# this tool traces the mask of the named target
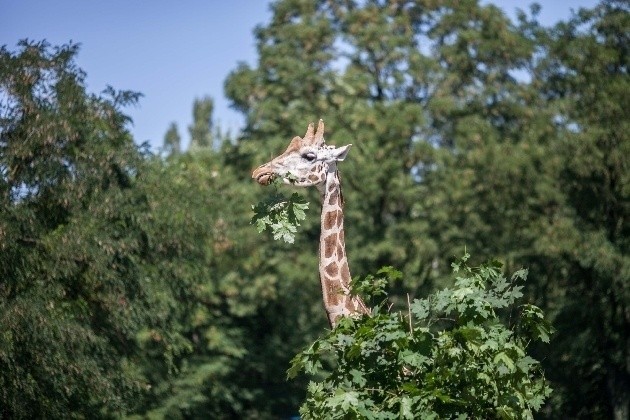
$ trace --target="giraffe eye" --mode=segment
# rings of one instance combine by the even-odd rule
[[[316,158],[316,154],[312,152],[308,152],[302,155],[302,157],[308,161],[314,161]]]

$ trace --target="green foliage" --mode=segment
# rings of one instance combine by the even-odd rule
[[[151,304],[163,283],[148,281],[139,262],[148,250],[146,236],[142,230],[147,208],[143,195],[134,186],[143,166],[143,157],[125,127],[129,120],[119,109],[138,100],[138,94],[108,89],[102,96],[86,94],[83,73],[75,66],[76,44],[53,48],[47,44],[22,41],[15,52],[0,48],[0,322],[0,418],[111,416],[133,409],[148,383],[134,361],[138,356],[136,333],[145,328],[161,328]],[[160,346],[160,352],[169,353],[167,347]]]
[[[192,149],[196,148],[213,147],[212,120],[211,118],[214,107],[214,101],[209,96],[201,99],[195,99],[193,106],[193,123],[188,127],[190,135],[190,148]]]
[[[162,150],[167,156],[179,154],[181,151],[181,138],[176,123],[172,122],[169,127],[164,137],[163,142]]]
[[[353,293],[370,298],[369,305],[367,306],[381,306],[387,302],[387,301],[382,298],[387,295],[387,286],[396,281],[402,280],[403,276],[401,272],[390,266],[386,266],[377,271],[377,276],[369,274],[363,278],[359,277],[356,277],[351,280],[351,289]]]
[[[591,10],[582,9],[567,22],[558,24],[550,33],[549,56],[539,64],[538,71],[548,75],[544,88],[554,99],[548,106],[558,113],[558,140],[552,152],[560,162],[555,181],[562,192],[560,208],[553,212],[555,221],[550,222],[537,244],[539,253],[547,256],[564,275],[553,273],[562,282],[548,281],[544,294],[564,297],[553,299],[559,333],[549,361],[550,378],[563,385],[556,387],[560,395],[557,411],[571,416],[625,418],[630,416],[630,289],[630,174],[628,157],[630,153],[630,123],[626,115],[630,105],[626,92],[630,91],[628,36],[630,29],[630,3],[619,1],[603,1]]]
[[[416,299],[409,305],[407,313],[389,313],[384,305],[377,306],[371,315],[358,319],[344,318],[335,329],[295,357],[288,372],[290,379],[302,371],[315,376],[323,373],[322,362],[331,359],[334,367],[324,380],[310,382],[306,400],[299,411],[303,418],[376,418],[380,419],[449,418],[532,418],[534,412],[540,409],[552,390],[544,379],[539,363],[527,354],[528,345],[533,339],[548,342],[551,328],[539,308],[532,305],[517,306],[517,302],[522,296],[520,281],[524,281],[527,274],[525,270],[516,271],[509,280],[501,274],[501,264],[495,261],[473,268],[466,265],[467,255],[453,266],[456,278],[453,289],[443,289],[423,299]],[[375,283],[378,296],[383,293],[383,280],[397,279],[400,273],[390,268],[380,273],[385,276]]]
[[[231,141],[213,124],[211,100],[193,103],[192,147],[177,155],[177,134],[170,130],[166,159],[159,159],[133,144],[122,108],[137,101],[139,94],[109,90],[97,96],[86,92],[83,73],[73,61],[78,48],[22,41],[14,53],[3,46],[0,53],[0,404],[1,418],[150,416],[175,418],[290,417],[303,399],[308,382],[302,375],[287,383],[283,376],[292,355],[316,338],[326,324],[316,270],[317,217],[300,219],[305,203],[292,196],[272,199],[247,173],[280,149],[310,121],[325,119],[329,144],[354,143],[352,157],[342,167],[346,242],[356,290],[364,293],[377,285],[408,318],[407,296],[432,296],[450,282],[449,258],[467,244],[479,258],[497,257],[509,272],[526,265],[531,279],[519,291],[538,306],[521,305],[507,341],[528,335],[534,338],[527,352],[540,361],[554,392],[537,415],[544,418],[629,418],[630,402],[628,358],[630,252],[628,140],[628,2],[605,0],[548,29],[537,22],[536,6],[512,23],[498,8],[485,2],[274,0],[271,19],[255,30],[259,61],[252,65],[238,65],[225,82],[226,93],[247,122],[238,140]],[[454,343],[472,343],[448,332],[463,328],[446,319],[422,327],[424,307],[416,302],[412,334],[407,320],[386,312],[380,295],[371,297],[379,315],[359,322],[384,322],[405,340],[427,327],[432,338],[440,331]],[[253,215],[247,204],[268,201],[257,212],[261,226],[295,242],[263,241],[246,222]],[[384,265],[400,267],[406,277],[386,282],[395,272],[364,276]],[[558,329],[551,347],[544,343],[549,333],[539,306]],[[337,397],[347,410],[364,395],[342,393]],[[397,389],[401,412],[407,414],[412,395]],[[495,351],[496,365],[510,370],[510,364]],[[271,207],[277,211],[277,220],[262,220]],[[486,338],[491,332],[484,323],[477,331]],[[495,308],[499,315],[510,317],[507,308]],[[516,368],[518,357],[505,353]],[[302,193],[314,201],[316,191]]]
[[[548,29],[537,22],[538,6],[519,14],[518,22],[511,22],[495,5],[474,1],[332,1],[283,0],[273,3],[271,21],[255,30],[260,58],[256,66],[239,65],[226,81],[226,93],[248,121],[239,148],[250,167],[267,160],[269,151],[280,150],[309,120],[325,119],[328,142],[353,142],[353,156],[343,167],[348,256],[353,273],[363,275],[388,264],[401,268],[407,276],[389,286],[391,299],[397,306],[406,301],[405,294],[424,295],[448,283],[450,258],[466,244],[481,258],[497,257],[509,267],[528,266],[532,279],[522,291],[546,313],[559,330],[554,346],[532,346],[556,391],[540,415],[555,418],[562,416],[627,418],[630,412],[630,376],[628,367],[629,279],[628,167],[627,64],[628,2],[604,0],[591,9],[579,9],[570,19]],[[305,238],[317,236],[304,221]]]
[[[279,296],[297,295],[277,280],[288,270],[252,238],[257,235],[244,223],[250,216],[242,201],[256,202],[257,186],[246,182],[209,148],[163,159],[141,152],[125,128],[128,119],[119,108],[137,97],[125,92],[99,96],[86,94],[81,71],[74,65],[75,45],[54,49],[45,44],[23,43],[15,54],[3,48],[0,65],[3,94],[0,146],[0,346],[0,418],[109,418],[127,415],[212,417],[266,417],[272,412],[290,414],[299,401],[299,385],[284,382],[283,372],[291,357],[312,335],[295,336],[288,331],[302,330],[309,313],[294,318],[299,327],[277,322],[296,307],[275,307]],[[235,152],[225,145],[225,157]],[[287,331],[275,325],[288,325]]]
[[[172,318],[174,330],[183,338],[184,350],[174,355],[170,369],[155,364],[153,356],[142,360],[152,384],[138,413],[149,417],[188,418],[254,418],[287,417],[296,411],[303,394],[304,381],[286,382],[284,372],[292,356],[314,336],[327,320],[318,305],[302,305],[308,295],[315,295],[317,283],[304,274],[315,260],[295,249],[281,249],[261,242],[256,232],[246,222],[251,216],[251,209],[242,203],[256,202],[269,192],[245,177],[239,166],[244,160],[239,148],[221,140],[221,149],[197,148],[165,159],[152,159],[142,179],[151,211],[151,223],[147,226],[154,249],[146,266],[153,273],[169,280],[163,296],[166,306],[162,316]],[[164,336],[149,329],[143,336],[144,351],[154,356]]]
[[[308,209],[309,203],[301,196],[296,192],[289,197],[275,189],[276,191],[257,204],[251,206],[254,213],[250,223],[255,225],[259,234],[269,229],[272,232],[274,241],[281,239],[287,243],[294,244],[296,229],[306,217],[305,211]]]

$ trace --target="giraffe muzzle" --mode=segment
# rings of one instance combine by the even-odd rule
[[[267,164],[261,166],[254,170],[252,174],[252,178],[256,180],[259,184],[264,186],[269,185],[273,180],[276,175],[272,172]]]

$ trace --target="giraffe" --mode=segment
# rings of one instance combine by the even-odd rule
[[[312,122],[303,138],[297,136],[293,138],[285,152],[255,169],[251,175],[260,185],[268,185],[276,177],[281,177],[284,183],[301,187],[315,186],[319,190],[322,202],[319,250],[319,272],[324,306],[330,326],[334,328],[340,317],[366,314],[370,312],[361,298],[350,293],[350,274],[345,246],[343,199],[337,167],[337,162],[344,161],[352,144],[340,147],[326,145],[324,138],[324,122],[320,118],[316,133]]]

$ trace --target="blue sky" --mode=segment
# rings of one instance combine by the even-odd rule
[[[130,0],[0,0],[0,43],[13,50],[19,39],[48,40],[53,46],[71,41],[81,43],[81,48],[77,62],[87,73],[87,83],[89,91],[100,92],[109,84],[115,88],[138,91],[144,94],[138,107],[124,110],[135,120],[131,130],[137,142],[148,141],[155,148],[160,146],[168,125],[173,121],[177,123],[185,145],[188,140],[187,127],[192,119],[192,104],[195,97],[211,96],[215,101],[214,119],[225,129],[237,132],[243,121],[242,116],[229,108],[229,103],[223,93],[223,83],[230,71],[234,70],[239,62],[247,62],[255,66],[257,58],[253,30],[256,25],[267,23],[270,18],[269,1],[257,0],[154,0],[150,1]],[[542,8],[540,19],[543,24],[549,25],[570,15],[570,10],[595,5],[597,0],[538,0]],[[512,17],[516,8],[528,10],[529,0],[486,1],[481,3],[493,3],[501,7]]]

